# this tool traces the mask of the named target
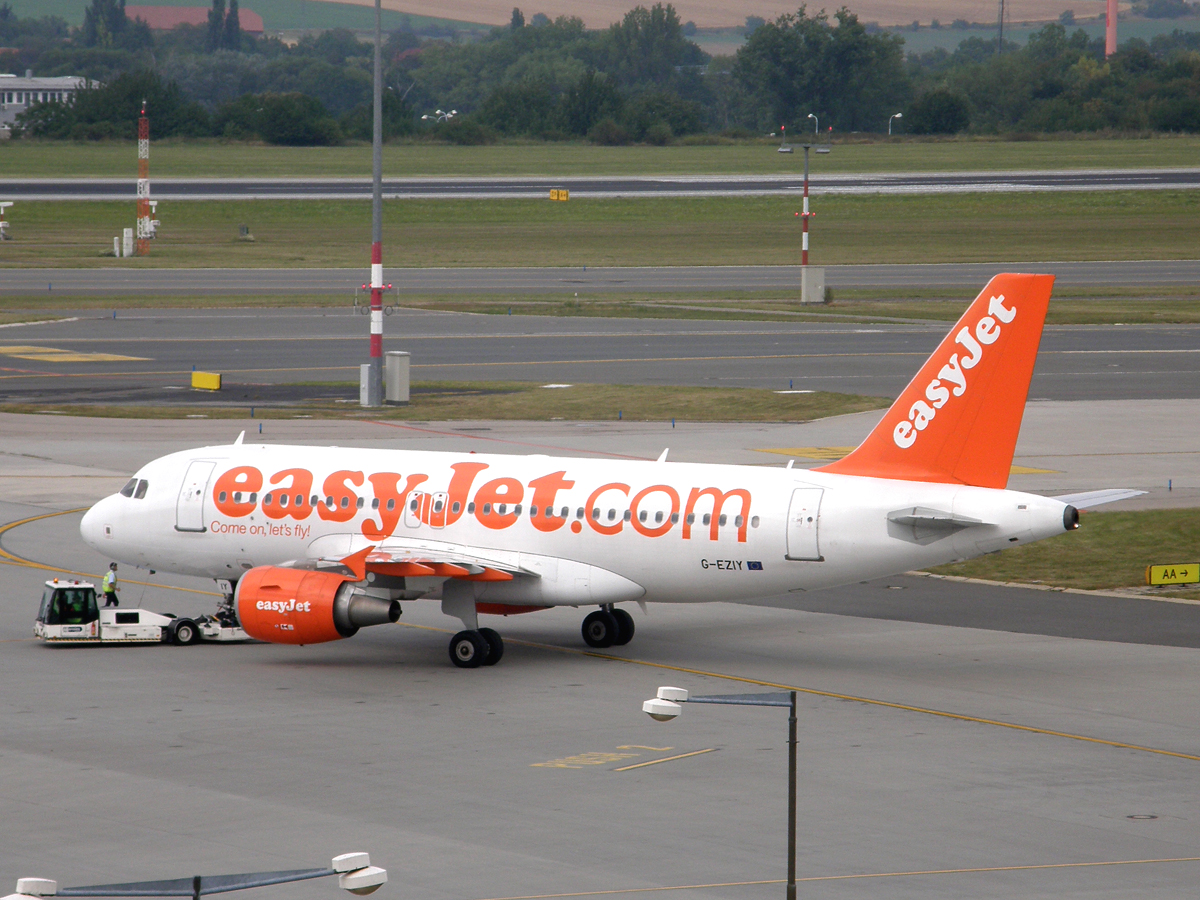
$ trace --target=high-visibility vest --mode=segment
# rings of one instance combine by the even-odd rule
[[[117,579],[116,573],[110,569],[103,578],[103,592],[105,593],[114,592]]]

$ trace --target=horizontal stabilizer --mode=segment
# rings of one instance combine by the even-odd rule
[[[988,524],[981,520],[945,511],[922,507],[914,507],[890,512],[887,517],[890,521],[903,525],[926,528],[938,528],[957,529],[977,525]]]
[[[1145,491],[1130,489],[1108,489],[1095,491],[1061,495],[1051,498],[1075,507],[1077,509],[1086,509],[1139,496],[1148,493]]]

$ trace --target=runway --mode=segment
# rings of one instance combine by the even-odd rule
[[[949,329],[946,322],[865,325],[480,315],[402,310],[386,318],[384,349],[411,351],[414,381],[523,381],[715,386],[831,391],[889,397],[897,395]],[[347,309],[264,309],[260,310],[144,310],[119,312],[116,318],[90,311],[63,321],[0,329],[0,399],[10,402],[254,403],[254,385],[305,382],[357,382],[358,366],[366,352],[367,319]],[[1157,326],[1053,326],[1045,329],[1030,398],[1065,400],[1200,398],[1200,325]],[[224,373],[228,389],[219,395],[181,393],[193,368]],[[244,399],[233,387],[248,386]]]
[[[638,630],[632,644],[601,655],[586,654],[577,630],[584,610],[561,609],[493,621],[509,647],[498,667],[471,671],[451,668],[444,647],[452,621],[430,603],[407,601],[400,624],[366,629],[350,640],[308,647],[248,646],[45,648],[28,638],[43,581],[57,572],[0,562],[0,676],[7,690],[0,714],[0,865],[9,877],[46,876],[65,886],[325,865],[333,854],[363,849],[391,875],[376,900],[415,896],[453,900],[670,895],[685,900],[772,900],[783,895],[787,723],[782,711],[690,706],[673,724],[652,723],[639,707],[663,683],[710,695],[799,688],[798,874],[804,896],[850,898],[1056,897],[1077,900],[1133,895],[1170,900],[1189,894],[1197,878],[1199,723],[1200,606],[940,582],[903,576],[757,606],[710,604],[633,608]],[[116,489],[141,462],[175,449],[226,439],[239,422],[146,421],[2,416],[0,524],[35,519],[0,535],[0,550],[72,573],[99,573],[108,561],[78,542],[78,513],[55,515]],[[401,447],[500,446],[498,440],[639,453],[670,439],[684,457],[743,458],[765,437],[798,443],[840,439],[854,417],[774,431],[701,428],[672,434],[664,425],[482,423],[494,431],[455,435],[449,427],[402,431],[368,421],[270,423],[265,440]],[[1170,435],[1141,403],[1049,406],[1021,436],[1077,453],[1071,477],[1100,478],[1092,423],[1121,414],[1139,434],[1114,433],[1112,447],[1194,448],[1194,402],[1161,408],[1182,430]],[[123,569],[122,604],[193,616],[212,609],[211,582]],[[329,900],[332,884],[307,882],[257,890],[261,900]]]
[[[802,174],[791,175],[705,176],[427,177],[384,179],[385,199],[518,199],[547,197],[550,190],[567,188],[575,198],[749,196],[797,194],[804,187]],[[810,193],[817,195],[850,194],[910,194],[1130,190],[1191,190],[1200,187],[1200,168],[832,174],[815,171],[810,178]],[[165,177],[152,180],[152,196],[158,200],[365,199],[371,196],[371,180],[350,178],[193,178]],[[0,179],[0,197],[26,201],[131,199],[137,196],[134,178]]]
[[[692,291],[748,291],[789,289],[799,292],[800,266],[667,266],[659,267],[437,268],[403,269],[385,267],[384,280],[394,285],[394,294],[543,294],[674,293]],[[117,263],[103,267],[40,269],[11,268],[0,270],[0,294],[30,297],[35,307],[39,296],[50,302],[57,296],[234,295],[301,295],[344,294],[349,302],[370,274],[364,269],[204,269],[126,268]],[[842,288],[961,288],[968,299],[1000,271],[1035,271],[1056,274],[1056,287],[1195,285],[1200,282],[1200,260],[1171,260],[999,262],[983,263],[846,265],[825,267],[827,285],[835,290]]]

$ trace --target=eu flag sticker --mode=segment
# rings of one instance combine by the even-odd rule
[[[747,569],[753,571],[763,571],[763,565],[761,561],[747,561]]]

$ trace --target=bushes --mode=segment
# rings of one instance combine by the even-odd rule
[[[323,146],[341,143],[343,138],[339,125],[328,113],[320,102],[311,97],[297,93],[246,95],[221,107],[216,116],[214,124],[216,132],[222,136],[240,138],[257,137],[268,143],[289,146]]]
[[[153,118],[155,137],[184,136],[203,136],[211,133],[210,118],[203,108],[186,100],[177,84],[163,81],[155,72],[141,70],[121,75],[105,86],[84,88],[76,93],[73,103],[40,103],[17,117],[17,132],[38,137],[87,139],[116,138],[135,138],[138,118],[144,101]]]
[[[966,130],[970,122],[970,109],[966,100],[960,95],[944,89],[935,89],[923,95],[910,105],[904,116],[907,131],[919,135],[937,134],[953,134]]]

